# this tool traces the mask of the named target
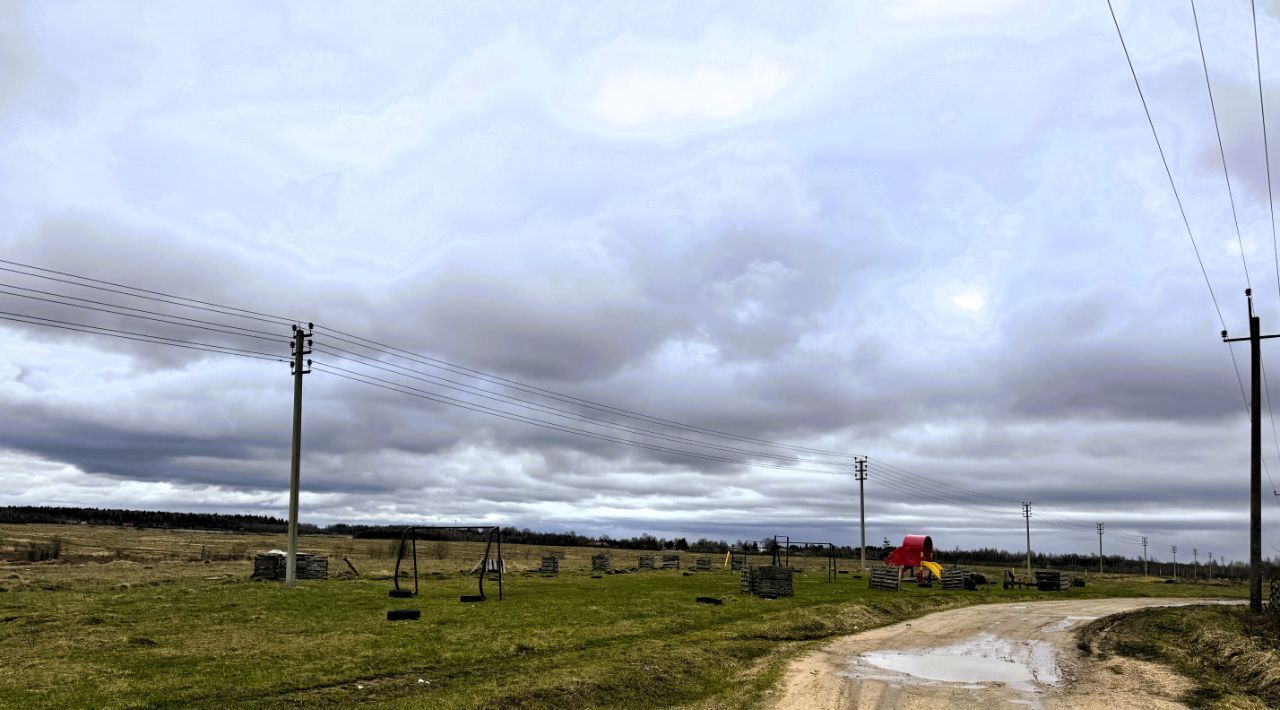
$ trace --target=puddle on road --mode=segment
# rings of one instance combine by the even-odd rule
[[[868,652],[855,659],[848,670],[848,675],[855,678],[884,681],[894,685],[917,683],[953,683],[970,688],[979,688],[987,684],[999,683],[1021,692],[1038,692],[1041,686],[1054,685],[1058,679],[1052,647],[1044,640],[1013,641],[990,634],[982,634],[950,646],[917,650]]]

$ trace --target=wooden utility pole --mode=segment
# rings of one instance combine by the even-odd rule
[[[1222,338],[1226,343],[1248,340],[1250,344],[1251,382],[1249,407],[1251,430],[1250,434],[1251,448],[1250,487],[1250,610],[1255,613],[1262,613],[1261,572],[1261,392],[1261,369],[1260,340],[1280,336],[1276,334],[1261,336],[1260,319],[1254,312],[1250,288],[1244,292],[1248,302],[1249,324],[1249,336],[1245,338],[1228,338],[1227,331],[1222,330]]]
[[[1097,532],[1099,539],[1098,569],[1100,576],[1103,572],[1103,544],[1104,524],[1101,522],[1097,522]]]
[[[1028,577],[1032,576],[1031,545],[1031,541],[1029,527],[1029,523],[1031,515],[1031,502],[1023,502],[1023,516],[1026,522],[1026,564]]]
[[[1176,562],[1177,546],[1171,546],[1172,558],[1173,578],[1176,583],[1177,580],[1177,566]]]
[[[859,483],[860,527],[860,563],[861,569],[864,573],[866,569],[865,548],[866,543],[865,532],[865,499],[864,486],[867,475],[867,461],[865,457],[856,460],[857,470],[855,475]]]
[[[1148,556],[1147,552],[1148,544],[1148,539],[1146,536],[1142,536],[1143,558],[1143,577],[1148,576]]]
[[[1198,549],[1193,547],[1193,580],[1198,580]]]
[[[293,353],[291,368],[294,381],[293,420],[292,440],[288,529],[288,543],[285,586],[290,589],[296,587],[296,571],[298,506],[300,479],[300,459],[302,416],[302,377],[311,371],[304,368],[304,354],[310,354],[310,338],[313,325],[309,323],[307,331],[293,325],[293,339],[291,346]],[[305,365],[309,368],[311,361],[307,359]]]

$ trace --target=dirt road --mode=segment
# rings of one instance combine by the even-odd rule
[[[1176,700],[1190,685],[1185,679],[1157,665],[1119,657],[1101,661],[1083,656],[1075,646],[1073,629],[1088,620],[1145,607],[1217,602],[1213,600],[1181,599],[1101,599],[1033,602],[977,606],[943,612],[840,639],[790,664],[776,706],[777,710],[849,710],[937,708],[1103,708],[1107,710],[1177,708],[1185,707]]]

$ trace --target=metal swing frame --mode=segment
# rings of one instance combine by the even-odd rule
[[[487,535],[484,556],[481,561],[478,579],[478,598],[462,599],[469,601],[482,601],[487,599],[484,590],[484,581],[488,571],[491,551],[496,543],[496,550],[499,563],[497,567],[498,601],[503,600],[504,567],[502,553],[502,537],[500,527],[489,525],[453,525],[451,526],[410,526],[405,528],[401,535],[393,579],[393,589],[389,594],[394,597],[417,596],[419,592],[419,575],[416,543],[418,531],[433,530],[464,530]],[[413,561],[413,591],[409,595],[407,589],[401,589],[399,581],[400,568],[406,552],[406,545],[410,548]]]

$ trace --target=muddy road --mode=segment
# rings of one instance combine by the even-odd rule
[[[1195,599],[1096,599],[1032,602],[977,606],[943,612],[839,639],[793,662],[788,669],[775,706],[778,710],[849,710],[937,708],[1103,708],[1107,710],[1177,708],[1185,707],[1176,699],[1190,687],[1187,680],[1155,664],[1115,657],[1105,661],[1084,657],[1076,647],[1074,629],[1092,619],[1146,607],[1221,602]]]

